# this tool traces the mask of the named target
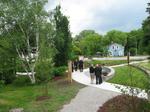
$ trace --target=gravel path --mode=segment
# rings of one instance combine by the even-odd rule
[[[104,90],[98,88],[92,87],[86,87],[82,89],[81,89],[76,96],[70,103],[71,104],[64,105],[63,109],[59,111],[62,112],[98,112],[96,111],[100,108],[99,107],[103,105],[103,103],[104,103],[111,98],[112,98],[120,94],[120,93]]]

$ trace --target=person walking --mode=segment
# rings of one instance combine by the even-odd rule
[[[78,60],[75,60],[74,63],[74,68],[76,72],[78,68]]]
[[[96,84],[101,84],[102,82],[102,76],[101,78],[102,73],[102,69],[101,65],[97,64],[95,70],[96,82]]]
[[[95,72],[95,69],[92,63],[91,66],[89,68],[90,76],[91,80],[91,84],[93,84]]]
[[[80,72],[83,72],[83,60],[80,60],[79,62],[79,66]]]

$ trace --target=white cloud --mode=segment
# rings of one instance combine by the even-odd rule
[[[145,0],[60,0],[49,0],[49,2],[46,6],[46,8],[47,10],[52,9],[58,4],[60,3],[64,14],[69,17],[70,23],[70,29],[73,34],[77,34],[81,31],[85,29],[92,29],[100,33],[105,33],[110,30],[113,29],[121,30],[125,31],[129,31],[133,29],[141,27],[142,19],[143,21],[146,17],[147,16],[145,11],[146,9],[147,4],[145,4],[149,1]]]

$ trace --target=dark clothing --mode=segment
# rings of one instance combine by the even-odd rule
[[[102,82],[102,77],[100,76],[96,76],[96,84],[101,84]]]
[[[96,82],[96,84],[101,84],[102,82],[102,76],[101,78],[102,72],[102,68],[100,67],[96,67],[95,70]]]
[[[79,62],[79,67],[81,73],[83,70],[83,61],[81,59]]]
[[[74,61],[74,68],[76,72],[78,68],[78,61]]]
[[[100,67],[96,67],[95,70],[95,75],[97,76],[101,76],[102,72],[102,68]]]
[[[74,72],[74,65],[72,61],[72,72]]]
[[[94,73],[95,71],[95,69],[92,65],[89,69],[90,73]]]

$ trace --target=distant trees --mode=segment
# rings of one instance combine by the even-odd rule
[[[113,30],[108,32],[107,32],[106,36],[105,34],[103,41],[104,39],[104,44],[107,45],[111,44],[112,42],[117,43],[118,43],[124,46],[126,43],[127,37],[127,33],[121,31]]]
[[[102,40],[102,36],[95,32],[96,31],[90,30],[85,30],[81,32],[74,40],[74,47],[77,48],[73,50],[76,50],[77,53],[77,49],[79,53],[80,51],[80,54],[87,55],[87,56],[90,55],[95,55],[97,51],[98,52],[103,52],[103,47],[102,43],[103,45]]]
[[[128,41],[126,45],[125,46],[125,53],[127,53],[128,48],[129,50],[131,55],[136,55],[145,54],[145,51],[143,49],[143,45],[142,44],[143,40],[143,36],[144,34],[142,29],[137,29],[139,30],[133,30],[128,33]]]
[[[75,54],[90,55],[95,55],[97,51],[98,52],[102,53],[104,55],[108,54],[107,53],[107,47],[112,43],[117,43],[123,45],[125,48],[125,53],[126,55],[129,49],[131,55],[140,55],[147,54],[149,48],[147,48],[147,51],[144,47],[143,43],[145,39],[144,38],[144,33],[143,29],[136,29],[138,30],[133,30],[129,32],[124,32],[116,30],[113,30],[106,33],[107,34],[103,36],[99,34],[92,30],[85,30],[80,33],[80,34],[75,37],[73,42],[74,48],[73,50],[77,53]],[[148,43],[145,45],[149,45]],[[150,40],[147,40],[147,41],[148,42]],[[145,38],[147,39],[149,38]]]

